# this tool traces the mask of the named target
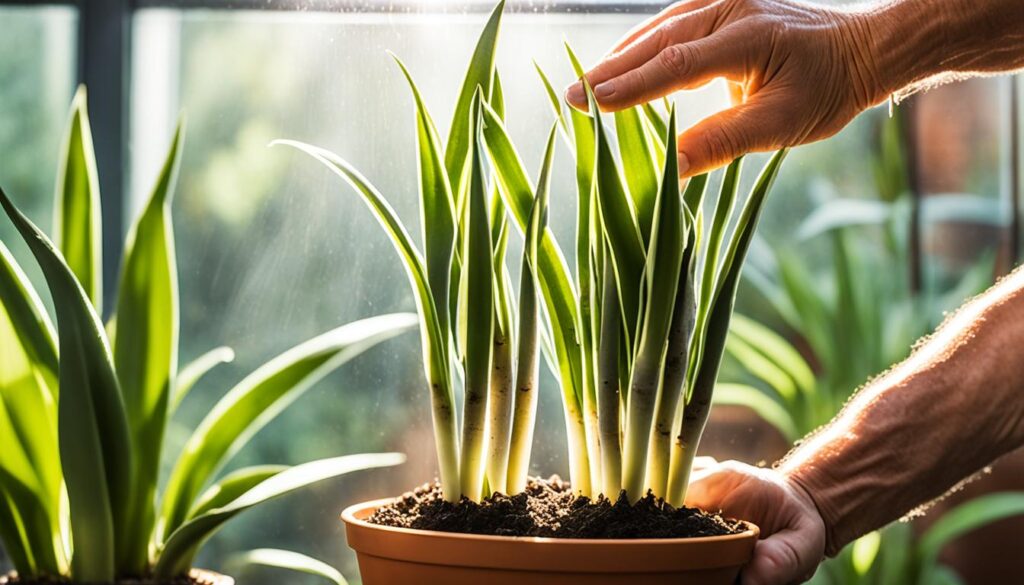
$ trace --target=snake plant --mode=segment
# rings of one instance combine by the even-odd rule
[[[413,316],[400,314],[377,317],[342,326],[290,349],[247,376],[216,404],[192,435],[178,459],[162,494],[157,494],[164,430],[174,410],[201,376],[234,354],[222,347],[178,369],[178,289],[170,206],[184,138],[180,124],[151,196],[129,232],[113,318],[102,323],[100,196],[83,89],[74,100],[56,192],[56,242],[30,222],[0,190],[0,203],[42,270],[56,313],[56,330],[36,291],[6,246],[0,243],[0,501],[0,537],[21,578],[67,578],[76,582],[105,583],[128,577],[151,576],[167,579],[188,573],[197,551],[227,520],[259,504],[312,483],[354,471],[398,464],[404,457],[395,453],[352,455],[297,465],[247,467],[217,478],[221,467],[269,420],[330,371],[369,348],[415,325]]]
[[[308,153],[346,180],[371,208],[402,257],[416,294],[443,489],[447,499],[478,499],[496,491],[517,492],[524,487],[535,418],[538,345],[560,381],[568,436],[572,486],[583,495],[616,497],[623,488],[635,500],[648,488],[674,504],[682,501],[694,452],[705,424],[741,266],[765,198],[785,154],[774,155],[738,214],[734,214],[741,161],[727,169],[719,202],[705,231],[702,207],[706,174],[691,180],[682,193],[674,155],[676,119],[648,105],[616,114],[618,144],[600,118],[572,110],[570,122],[549,83],[546,89],[558,115],[549,133],[537,183],[533,183],[506,130],[500,78],[494,67],[494,53],[503,4],[499,2],[482,31],[456,105],[447,142],[443,146],[409,72],[399,63],[411,86],[416,107],[423,241],[422,253],[381,193],[347,161],[323,149],[294,141],[283,142]],[[575,279],[552,231],[545,224],[552,154],[559,128],[576,154],[579,216]],[[511,223],[524,235],[524,249],[517,311],[512,311],[512,287],[504,256]],[[461,438],[456,424],[453,371],[464,378]],[[735,215],[735,229],[726,229]]]
[[[554,147],[554,127],[549,134],[538,186],[510,201],[494,177],[494,168],[488,168],[482,137],[490,115],[501,120],[504,108],[501,80],[493,64],[503,4],[499,3],[491,14],[476,45],[455,108],[447,140],[443,144],[411,74],[396,56],[396,62],[411,89],[415,110],[423,246],[419,248],[385,197],[347,161],[325,149],[294,141],[278,141],[306,152],[347,181],[364,200],[395,246],[412,283],[419,315],[425,371],[431,394],[435,438],[444,496],[454,502],[462,495],[477,500],[495,491],[516,493],[525,487],[536,414],[540,311],[538,290],[546,285],[545,275],[564,266],[553,263],[546,222],[548,187]],[[511,206],[527,241],[520,262],[522,269],[517,299],[505,260],[511,228],[505,206]],[[455,392],[460,378],[464,395],[461,431],[458,427]]]

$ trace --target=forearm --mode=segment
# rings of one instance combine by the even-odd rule
[[[827,554],[833,554],[855,538],[895,520],[923,504],[937,498],[964,479],[1024,442],[1024,270],[1019,270],[984,295],[962,308],[907,360],[860,391],[829,425],[799,447],[781,464],[780,471],[805,488],[818,507],[827,527]]]
[[[872,99],[877,104],[892,95],[898,100],[920,89],[950,81],[975,76],[1011,72],[1024,68],[1024,4],[1019,0],[885,0],[880,4],[851,9],[861,17],[854,19],[855,37],[861,39],[853,48],[873,87],[879,91]]]

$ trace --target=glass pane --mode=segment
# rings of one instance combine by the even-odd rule
[[[452,106],[484,16],[456,14],[364,13],[336,14],[145,9],[134,17],[131,206],[137,212],[157,173],[179,112],[187,116],[188,128],[182,174],[174,204],[182,305],[182,363],[217,345],[233,346],[239,358],[202,381],[169,430],[169,455],[176,455],[193,427],[230,386],[272,356],[314,335],[359,317],[415,309],[408,282],[391,244],[355,194],[339,179],[305,157],[267,144],[275,138],[294,138],[327,147],[353,163],[386,195],[417,240],[420,236],[412,101],[406,83],[386,50],[401,56],[418,82],[442,136],[446,135]],[[230,464],[231,468],[254,463],[297,463],[343,453],[395,450],[409,453],[410,462],[397,470],[372,472],[326,484],[242,517],[209,543],[200,562],[217,569],[234,553],[252,547],[290,547],[320,557],[354,577],[354,559],[342,545],[339,509],[360,500],[400,493],[436,473],[426,388],[415,334],[409,334],[367,354],[328,377],[271,423]],[[617,38],[643,17],[639,14],[566,12],[506,14],[498,57],[512,134],[531,173],[535,173],[552,116],[531,60],[536,60],[561,88],[572,79],[561,43],[568,38],[585,62],[598,59]],[[865,114],[831,140],[793,150],[763,219],[761,254],[782,245],[799,246],[802,261],[815,270],[832,261],[826,246],[800,246],[798,225],[825,199],[836,197],[878,198],[874,157],[887,111],[882,107]],[[752,432],[749,413],[737,418],[725,411],[706,439],[710,453],[752,461],[773,460],[787,449],[776,437]],[[535,455],[536,473],[566,473],[564,431],[555,381],[545,370]],[[575,188],[568,153],[558,143],[552,224],[565,249],[573,236]],[[680,96],[681,125],[688,125],[727,106],[726,90],[718,83]],[[989,152],[968,164],[980,169],[964,188],[994,193]],[[766,157],[754,154],[746,164],[748,185]],[[759,299],[744,299],[740,309],[758,318]],[[520,251],[520,241],[512,238],[511,256]],[[987,132],[978,140],[999,140]],[[259,583],[256,573],[242,582]]]
[[[69,8],[0,7],[0,23],[4,24],[0,38],[0,166],[0,185],[18,206],[38,225],[48,231],[52,223],[53,199],[61,139],[74,86],[75,66],[76,12]],[[0,239],[33,280],[38,290],[43,291],[45,286],[33,259],[10,222],[5,218],[0,221]],[[0,576],[11,569],[0,542]]]
[[[0,37],[0,153],[0,184],[22,211],[48,233],[52,222],[53,200],[60,146],[75,80],[77,15],[74,9],[59,7],[36,8],[24,7],[0,7],[0,20],[3,24],[3,33]],[[36,274],[34,265],[11,224],[6,219],[0,222],[0,239],[10,248],[21,265],[32,275]]]
[[[188,136],[175,208],[182,305],[182,361],[223,343],[236,348],[237,362],[212,374],[186,403],[170,434],[171,451],[179,450],[189,431],[230,384],[288,346],[350,320],[387,312],[415,310],[407,278],[387,238],[354,192],[310,160],[284,148],[266,148],[271,139],[288,137],[326,146],[352,161],[387,196],[418,240],[420,234],[412,100],[406,83],[386,49],[395,52],[411,68],[443,136],[484,15],[333,14],[329,15],[146,10],[135,16],[132,205],[137,209],[157,171],[179,109],[188,117]],[[333,563],[354,577],[354,560],[342,545],[339,511],[348,503],[402,492],[435,475],[428,395],[415,334],[408,334],[358,359],[324,380],[261,432],[230,466],[259,462],[294,463],[344,453],[397,450],[409,453],[409,463],[397,470],[368,473],[330,483],[247,515],[210,542],[202,561],[216,568],[232,553],[252,547],[292,546]],[[561,85],[571,80],[561,41],[568,36],[584,57],[594,59],[637,20],[635,15],[507,15],[499,59],[512,130],[531,173],[535,173],[553,117],[530,58],[536,58]],[[563,421],[554,379],[545,373],[536,457],[538,473],[566,473]],[[553,222],[563,243],[573,234],[575,188],[567,154],[561,142]],[[690,121],[721,106],[723,88],[710,88],[687,103]],[[517,240],[510,255],[522,249]]]

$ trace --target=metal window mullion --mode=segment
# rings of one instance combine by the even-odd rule
[[[78,74],[79,82],[87,86],[89,93],[89,106],[102,200],[104,266],[103,275],[105,306],[109,312],[113,306],[126,226],[124,214],[126,207],[126,168],[131,12],[130,0],[80,0],[77,5],[79,12],[79,37]]]

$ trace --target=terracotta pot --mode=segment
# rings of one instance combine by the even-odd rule
[[[748,531],[735,535],[678,539],[601,540],[483,536],[394,528],[370,524],[366,520],[376,509],[393,501],[389,499],[355,505],[342,512],[349,546],[356,551],[364,585],[682,585],[730,585],[734,583],[741,567],[751,558],[759,528],[747,522]]]
[[[189,574],[197,585],[234,585],[235,583],[232,578],[209,571],[194,569]],[[18,585],[19,582],[11,580],[17,576],[13,573],[9,576],[0,576],[0,585]],[[131,581],[132,585],[150,585],[150,581]]]

